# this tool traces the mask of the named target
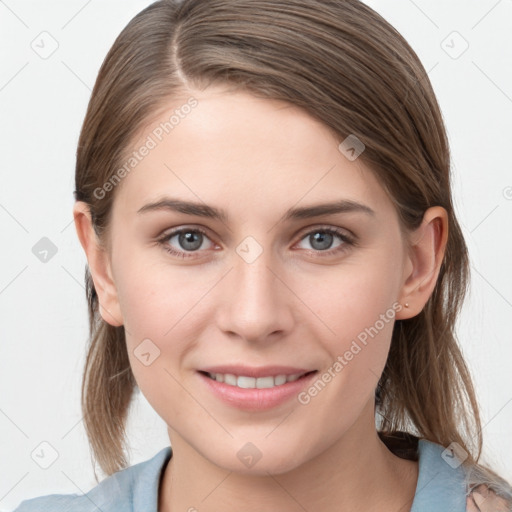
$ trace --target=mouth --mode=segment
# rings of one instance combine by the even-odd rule
[[[244,389],[266,389],[283,386],[287,383],[299,380],[317,372],[317,370],[288,374],[279,374],[274,376],[270,375],[258,377],[254,377],[245,375],[237,375],[229,373],[219,373],[203,371],[200,371],[200,373],[217,382],[226,384],[227,385]]]
[[[310,384],[318,370],[309,370],[305,368],[286,366],[276,366],[254,367],[243,365],[225,365],[203,368],[196,372],[208,391],[228,406],[249,412],[266,411],[288,403]]]

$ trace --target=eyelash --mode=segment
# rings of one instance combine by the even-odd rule
[[[344,243],[333,249],[329,249],[324,251],[312,249],[307,251],[315,257],[328,257],[348,250],[348,246],[356,246],[355,238],[349,236],[344,232],[336,228],[328,227],[320,227],[307,232],[301,237],[299,241],[313,234],[318,232],[332,234],[337,236]],[[195,258],[200,257],[192,255],[200,251],[189,251],[188,253],[184,251],[177,251],[168,244],[169,240],[175,236],[180,234],[189,232],[200,233],[205,237],[209,238],[205,230],[197,227],[193,228],[180,228],[169,233],[157,240],[157,243],[162,246],[164,250],[174,256],[179,257],[184,259],[189,258]]]

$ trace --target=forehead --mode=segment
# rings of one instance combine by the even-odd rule
[[[376,209],[389,209],[391,205],[384,191],[371,171],[358,159],[351,161],[337,147],[343,141],[323,124],[298,107],[282,101],[258,98],[246,92],[229,92],[219,88],[210,88],[173,99],[158,112],[144,128],[137,140],[129,148],[133,164],[118,186],[114,208],[122,211],[123,215],[132,215],[145,204],[165,195],[219,206],[228,213],[232,211],[244,221],[257,214],[259,218],[280,214],[296,203],[304,204],[343,199],[369,203]]]

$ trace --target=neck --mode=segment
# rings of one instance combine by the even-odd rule
[[[344,510],[374,512],[409,512],[414,497],[418,475],[418,463],[394,456],[380,439],[375,429],[372,403],[366,410],[371,413],[371,423],[362,417],[333,445],[323,452],[293,470],[281,474],[264,476],[237,473],[223,469],[203,457],[180,436],[175,431],[170,435],[173,455],[164,472],[159,495],[159,512],[169,512],[178,510],[207,512],[222,510],[226,512],[241,510],[248,512],[270,511],[291,512],[310,510],[321,510],[328,512]]]

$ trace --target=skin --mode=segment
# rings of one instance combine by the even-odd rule
[[[337,148],[342,139],[294,105],[215,87],[174,98],[143,130],[131,149],[136,150],[155,126],[193,95],[199,103],[116,187],[109,250],[102,250],[93,231],[87,205],[78,201],[74,207],[75,226],[87,258],[106,323],[125,326],[130,365],[142,393],[167,425],[173,456],[164,473],[159,494],[159,511],[216,510],[274,511],[337,510],[393,512],[410,510],[418,475],[417,463],[394,456],[378,438],[375,427],[374,392],[389,350],[394,320],[388,322],[324,389],[305,406],[294,399],[266,411],[249,412],[224,404],[207,389],[196,370],[213,364],[289,365],[326,372],[355,338],[395,304],[397,320],[418,315],[433,291],[445,250],[448,228],[446,211],[440,207],[427,209],[421,226],[404,240],[394,206],[371,171],[358,159],[350,161]],[[142,206],[165,196],[196,201],[227,210],[228,222],[167,211],[136,213]],[[282,222],[286,209],[342,199],[349,199],[369,206],[376,215],[353,212]],[[189,259],[170,255],[156,240],[176,227],[201,227],[208,232],[199,250],[188,251]],[[310,234],[332,226],[357,237],[357,245],[349,245],[333,235],[331,248],[345,246],[338,253],[325,256]],[[149,367],[141,363],[133,352],[148,337],[161,351]],[[250,264],[235,251],[246,236],[254,237],[263,252]],[[236,456],[247,442],[252,442],[263,456],[249,469]],[[176,236],[165,243],[179,251],[188,253]]]

